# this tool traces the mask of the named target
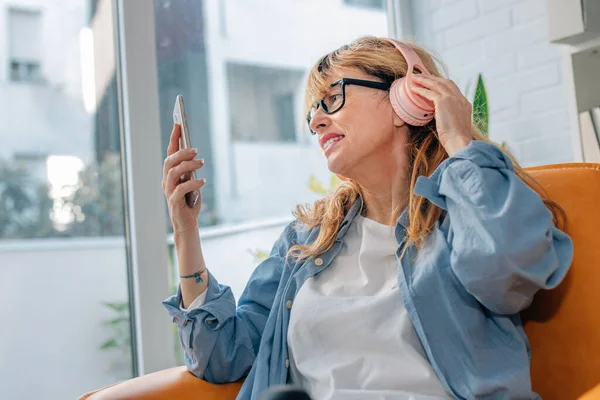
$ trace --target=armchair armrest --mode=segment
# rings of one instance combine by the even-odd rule
[[[165,400],[169,399],[188,400],[234,400],[242,386],[242,381],[233,383],[218,385],[209,383],[197,378],[188,371],[185,366],[163,370],[118,383],[83,395],[78,400]]]
[[[600,400],[600,384],[599,384],[578,398],[578,400]]]

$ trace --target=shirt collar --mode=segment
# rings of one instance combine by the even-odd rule
[[[363,206],[363,201],[360,195],[353,204],[346,215],[341,225],[337,235],[336,240],[342,239],[345,235],[349,227],[352,222],[360,212]],[[408,208],[405,208],[397,220],[397,224],[406,229],[409,225]]]

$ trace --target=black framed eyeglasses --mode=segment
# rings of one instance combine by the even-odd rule
[[[309,128],[312,118],[318,109],[321,108],[323,112],[329,115],[336,113],[338,111],[344,106],[346,97],[345,94],[345,89],[347,85],[354,85],[388,91],[391,86],[391,83],[358,79],[350,78],[341,78],[331,84],[330,93],[325,97],[315,103],[311,108],[307,115],[307,124],[312,135],[317,134]]]

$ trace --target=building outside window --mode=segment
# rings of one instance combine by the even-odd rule
[[[346,5],[353,6],[368,8],[369,8],[380,10],[384,10],[386,6],[386,0],[343,0]]]
[[[42,79],[42,66],[41,62],[42,56],[42,11],[36,10],[13,8],[9,8],[8,13],[8,22],[9,28],[8,32],[9,50],[10,80],[17,82],[40,82]]]

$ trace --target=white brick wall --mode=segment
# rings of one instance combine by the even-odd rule
[[[562,48],[548,42],[546,4],[544,0],[420,0],[413,2],[414,22],[416,39],[430,49],[438,53],[446,66],[450,76],[471,99],[477,73],[482,73],[487,87],[490,110],[490,137],[497,142],[505,141],[512,152],[524,166],[573,161],[570,131],[570,121],[567,109],[567,90],[564,82]]]

